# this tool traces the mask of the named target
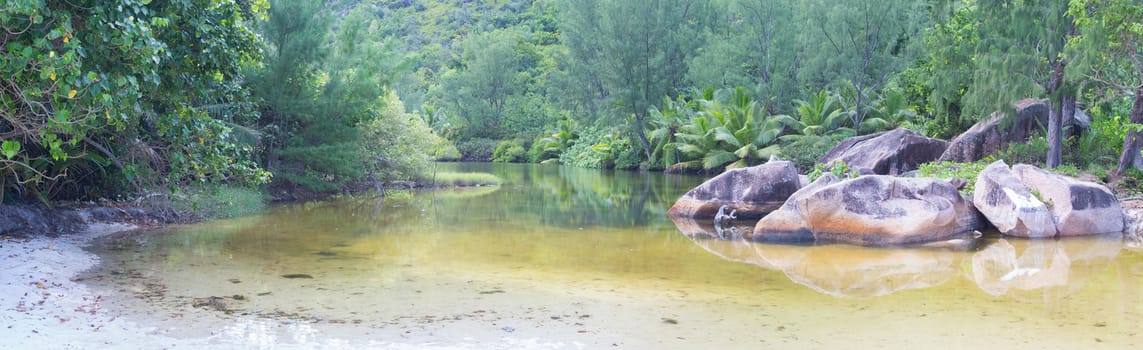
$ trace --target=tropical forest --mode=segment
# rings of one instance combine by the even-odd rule
[[[1133,172],[1140,164],[1138,134],[1143,117],[1140,82],[1143,4],[1120,0],[1024,1],[806,1],[791,3],[761,0],[500,0],[478,1],[158,0],[68,1],[6,1],[0,19],[3,28],[0,180],[4,201],[113,198],[221,187],[323,193],[343,190],[355,182],[423,179],[432,160],[557,163],[576,167],[708,172],[757,164],[773,157],[793,160],[803,172],[812,170],[816,159],[843,138],[902,127],[945,140],[1022,98],[1050,99],[1053,117],[1040,137],[1014,151],[1027,161],[1071,166],[1098,174]],[[1058,115],[1073,115],[1078,108],[1091,116],[1090,132],[1072,133]]]
[[[1143,0],[5,0],[0,3],[0,270],[0,349],[638,349],[1055,349],[1139,349],[1143,337]]]

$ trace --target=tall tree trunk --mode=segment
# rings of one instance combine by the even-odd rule
[[[1077,108],[1076,103],[1076,95],[1073,93],[1067,93],[1063,98],[1062,123],[1060,128],[1065,129],[1064,138],[1075,136],[1078,137],[1080,133],[1078,129],[1079,127],[1076,123],[1075,117]]]
[[[1065,90],[1063,86],[1065,83],[1064,70],[1066,65],[1065,61],[1061,60],[1052,65],[1054,68],[1049,80],[1046,90],[1047,94],[1051,97],[1048,123],[1047,138],[1049,146],[1048,152],[1046,158],[1046,168],[1056,168],[1062,163],[1062,113],[1064,108]]]
[[[1143,168],[1143,159],[1140,158],[1140,149],[1143,142],[1143,133],[1137,132],[1129,132],[1125,138],[1116,172],[1116,176],[1124,173],[1128,167]],[[1130,123],[1135,124],[1143,124],[1143,73],[1140,74],[1141,83],[1136,89],[1134,102],[1130,118]]]
[[[1063,99],[1062,94],[1056,96],[1052,99],[1049,114],[1047,136],[1049,147],[1046,159],[1046,168],[1056,168],[1061,164],[1062,158],[1062,130],[1061,125],[1063,105]]]
[[[643,148],[646,159],[648,164],[653,164],[651,152],[651,147],[649,142],[644,131],[644,117],[640,116],[640,114],[636,114],[636,121],[634,127],[637,136]]]

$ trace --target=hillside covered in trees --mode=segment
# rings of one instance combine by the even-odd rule
[[[947,139],[1021,98],[1049,98],[1053,108],[1043,137],[1005,155],[1023,161],[1072,165],[1094,173],[1131,173],[1140,165],[1138,132],[1143,119],[1142,3],[1124,0],[999,1],[995,0],[780,1],[758,0],[321,0],[53,1],[7,1],[0,13],[0,183],[5,199],[79,199],[138,194],[189,185],[254,187],[329,192],[363,179],[398,180],[422,177],[432,159],[559,163],[582,167],[712,172],[760,163],[774,155],[790,159],[807,172],[819,156],[845,137],[901,127]],[[1080,107],[1094,118],[1089,133],[1064,133],[1063,117]]]

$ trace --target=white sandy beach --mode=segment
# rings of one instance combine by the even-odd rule
[[[135,312],[132,319],[90,288],[75,277],[100,262],[98,257],[84,249],[93,239],[136,228],[123,224],[94,224],[82,233],[51,238],[45,237],[0,240],[0,266],[5,267],[0,282],[0,349],[291,349],[530,349],[583,348],[574,344],[508,337],[493,337],[481,339],[458,337],[455,342],[440,343],[438,339],[420,338],[389,340],[355,339],[353,327],[348,325],[345,334],[329,334],[339,330],[327,328],[323,331],[305,323],[237,316],[231,317],[206,317],[192,316],[181,329],[171,326],[172,322],[157,315],[153,320],[141,319]]]

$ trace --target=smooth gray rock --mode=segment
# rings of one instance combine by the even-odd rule
[[[1056,230],[1060,236],[1073,236],[1092,235],[1117,232],[1122,232],[1126,226],[1120,203],[1111,191],[1102,185],[1083,181],[1049,172],[1034,166],[1023,164],[1012,166],[1012,172],[1029,188],[1038,192],[1041,198],[1048,206],[1054,218]]]
[[[759,221],[749,239],[757,241],[804,242],[835,242],[871,246],[907,245],[949,240],[968,234],[984,226],[985,222],[973,206],[946,180],[930,178],[902,178],[879,175],[864,176],[848,180],[841,181],[827,174],[795,194],[778,210]]]
[[[668,214],[673,217],[713,218],[724,204],[728,211],[735,210],[739,219],[759,218],[781,206],[789,196],[798,190],[802,185],[798,174],[792,163],[787,161],[774,161],[768,163],[752,167],[729,170],[707,181],[688,192],[669,209]]]
[[[1007,164],[1002,161],[996,161],[988,166],[980,173],[975,181],[974,205],[1002,234],[1019,237],[1037,238],[1054,237],[1057,233],[1053,216],[1044,203],[1031,193],[1028,188],[1009,168]]]
[[[948,146],[946,141],[929,138],[907,129],[900,128],[879,133],[848,138],[833,148],[822,157],[819,162],[831,166],[838,161],[844,161],[850,170],[855,170],[863,174],[896,175],[901,174],[914,170],[921,164],[936,160],[943,154]]]

